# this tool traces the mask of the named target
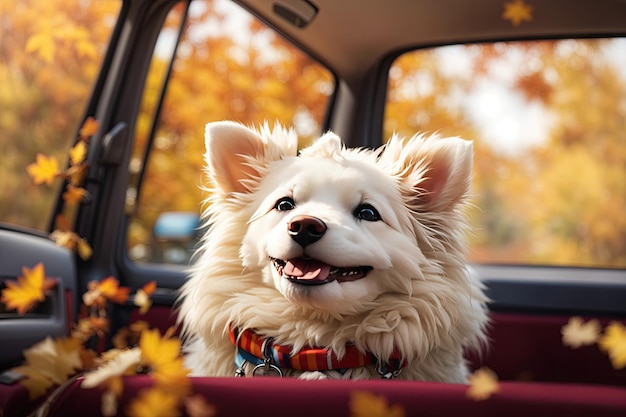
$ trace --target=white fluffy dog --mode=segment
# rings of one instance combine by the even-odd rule
[[[187,364],[195,375],[225,376],[275,373],[306,378],[392,378],[465,383],[469,372],[463,353],[482,344],[487,317],[486,300],[481,284],[467,272],[464,241],[466,223],[462,210],[469,194],[473,154],[472,143],[461,139],[416,136],[407,140],[394,136],[380,150],[346,149],[336,134],[329,132],[299,152],[296,134],[277,125],[272,131],[267,125],[257,132],[234,122],[219,122],[206,125],[206,158],[209,195],[204,216],[209,228],[188,280],[182,288],[179,316],[187,339]]]

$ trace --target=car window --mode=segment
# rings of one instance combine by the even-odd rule
[[[61,181],[55,181],[50,185],[32,187],[32,180],[26,173],[26,167],[35,161],[38,153],[44,154],[56,161],[61,169],[67,162],[67,151],[76,135],[82,117],[122,3],[118,1],[87,2],[79,0],[55,0],[45,1],[23,0],[3,0],[0,6],[0,132],[2,139],[2,157],[0,161],[0,222],[44,231],[48,229]]]
[[[498,264],[533,264],[622,268],[626,265],[626,55],[626,39],[573,39],[457,45],[412,51],[399,56],[390,67],[384,123],[384,138],[394,133],[410,136],[417,132],[437,132],[442,135],[463,137],[474,141],[475,159],[473,198],[469,212],[472,224],[470,257],[476,262]]]
[[[271,126],[277,121],[285,125],[294,126],[303,141],[310,140],[321,132],[328,100],[334,90],[334,79],[329,71],[283,39],[253,16],[231,1],[192,1],[181,41],[176,44],[176,35],[170,26],[165,26],[153,59],[153,68],[165,67],[166,48],[178,46],[162,104],[159,100],[160,89],[150,87],[162,79],[162,75],[149,75],[143,101],[154,106],[142,106],[130,169],[135,179],[128,189],[127,209],[131,217],[127,238],[128,256],[135,261],[181,264],[187,264],[196,240],[198,224],[197,219],[206,196],[201,189],[203,177],[204,128],[209,121],[232,120],[260,127],[266,120]],[[155,120],[153,116],[157,104],[162,105]]]

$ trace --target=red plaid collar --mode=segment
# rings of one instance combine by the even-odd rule
[[[363,353],[351,344],[346,345],[345,355],[339,360],[336,355],[331,349],[318,347],[305,347],[297,352],[292,352],[292,347],[274,344],[271,338],[260,336],[250,329],[241,330],[231,327],[229,330],[230,340],[237,349],[239,359],[236,367],[241,368],[244,360],[256,365],[267,363],[282,369],[289,369],[309,371],[341,370],[372,365],[376,365],[378,371],[383,378],[394,378],[406,364],[402,359],[400,354],[396,351],[385,361],[380,360],[370,353]]]

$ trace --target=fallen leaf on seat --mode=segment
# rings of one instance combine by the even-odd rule
[[[484,367],[475,371],[469,378],[469,386],[466,392],[466,396],[476,401],[486,400],[500,389],[497,376],[493,371]]]
[[[96,387],[102,384],[110,382],[111,379],[130,373],[134,373],[134,370],[140,362],[141,356],[141,352],[139,348],[133,348],[135,349],[120,350],[116,349],[112,358],[95,370],[87,374],[81,383],[81,387],[87,389]]]
[[[209,403],[201,395],[197,394],[185,398],[184,403],[187,414],[191,417],[212,417],[217,416],[217,407]]]
[[[55,340],[48,336],[47,338],[31,347],[23,352],[27,365],[33,368],[56,384],[61,384],[82,368],[79,350],[82,346],[78,340],[76,344],[67,339],[61,338]]]
[[[56,280],[45,276],[45,271],[43,263],[38,263],[31,269],[24,267],[22,269],[22,276],[17,277],[17,281],[9,280],[5,281],[6,288],[2,290],[1,294],[0,301],[6,305],[7,310],[17,309],[18,314],[22,315],[34,307],[36,304],[45,300],[45,292],[56,286]]]
[[[376,395],[366,391],[353,391],[350,395],[350,417],[405,417],[405,412],[402,406],[397,404],[393,405],[389,405],[385,397]]]
[[[601,327],[598,321],[594,319],[584,322],[581,317],[576,316],[570,318],[567,324],[561,328],[562,340],[564,345],[575,349],[582,346],[591,345],[597,342],[601,331]]]
[[[606,327],[604,335],[600,339],[598,343],[600,347],[600,349],[608,354],[614,369],[619,370],[626,367],[626,326],[619,322],[612,322]]]
[[[163,389],[156,387],[141,390],[130,404],[127,410],[127,415],[131,417],[153,417],[157,416],[164,417],[175,417],[181,415],[179,408],[180,402],[180,398],[175,394]]]
[[[21,380],[20,384],[24,386],[29,393],[29,398],[32,400],[36,399],[44,395],[54,384],[50,379],[43,375],[35,369],[29,366],[24,365],[11,369],[13,371],[25,376],[27,377]]]
[[[58,160],[53,156],[48,156],[41,153],[36,154],[36,162],[32,163],[27,166],[27,172],[32,179],[35,185],[46,183],[47,185],[51,185],[56,177],[60,174]]]
[[[184,367],[184,362],[181,353],[181,342],[178,338],[161,337],[159,329],[143,330],[139,343],[141,351],[141,365],[151,373],[157,384],[159,386],[180,396],[188,394],[191,390],[191,382],[188,377],[190,370]]]

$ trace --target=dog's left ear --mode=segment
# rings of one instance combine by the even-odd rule
[[[258,175],[257,170],[249,163],[251,158],[257,158],[264,153],[265,148],[263,139],[258,133],[240,124],[227,121],[208,123],[205,129],[206,158],[208,174],[214,185],[224,192],[245,192],[249,190],[245,182]]]
[[[380,158],[400,179],[403,185],[403,193],[409,205],[417,211],[446,211],[452,209],[469,195],[472,178],[473,148],[472,142],[458,138],[445,138],[416,136],[406,141],[395,137],[391,138]]]

